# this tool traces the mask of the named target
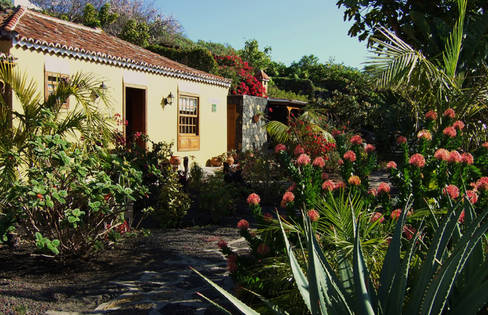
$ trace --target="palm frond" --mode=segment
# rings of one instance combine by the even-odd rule
[[[269,135],[276,141],[280,143],[282,143],[287,142],[290,138],[290,127],[283,123],[278,121],[269,121],[266,125],[266,129]]]
[[[467,4],[467,0],[457,0],[459,13],[458,20],[455,25],[449,37],[446,42],[445,48],[443,54],[443,59],[444,67],[446,75],[450,77],[453,82],[456,77],[456,71],[460,56],[463,38],[464,21],[465,17]]]

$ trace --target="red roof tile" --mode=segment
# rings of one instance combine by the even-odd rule
[[[58,19],[22,7],[15,10],[1,14],[0,23],[2,31],[7,33],[14,38],[14,45],[62,54],[70,55],[76,58],[88,59],[151,72],[228,87],[231,81],[225,78],[194,69],[147,50],[106,33],[100,29],[96,29]]]

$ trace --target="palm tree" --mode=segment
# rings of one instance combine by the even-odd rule
[[[0,63],[0,81],[3,86],[3,92],[0,96],[0,188],[6,188],[19,174],[19,165],[28,165],[29,155],[26,148],[29,140],[36,135],[58,134],[64,136],[70,135],[75,139],[82,137],[89,141],[103,142],[109,140],[111,123],[101,112],[100,105],[105,107],[109,105],[107,96],[99,81],[91,75],[77,73],[66,80],[60,81],[55,91],[46,100],[34,81],[16,69],[14,64],[6,60]],[[74,107],[66,111],[61,108],[68,98],[75,99]],[[12,108],[11,98],[19,99],[20,108]]]
[[[459,13],[458,19],[445,43],[445,47],[442,55],[432,60],[427,59],[420,51],[415,50],[392,32],[384,28],[378,29],[385,39],[373,38],[372,55],[367,63],[367,69],[373,72],[378,79],[377,83],[380,88],[390,88],[398,92],[410,102],[418,124],[419,116],[423,111],[434,109],[440,114],[449,107],[455,109],[459,118],[464,119],[469,123],[477,120],[486,115],[488,96],[488,72],[486,66],[475,74],[458,71],[458,66],[463,45],[463,30],[467,4],[467,0],[457,0]]]
[[[299,143],[298,135],[296,135],[290,132],[291,128],[290,126],[282,122],[278,121],[269,121],[266,125],[266,129],[269,135],[276,141],[280,143],[286,143],[288,142]],[[332,135],[321,127],[320,122],[322,120],[326,117],[316,109],[311,108],[309,109],[305,109],[303,113],[297,118],[308,123],[311,127],[313,131],[317,133],[321,133],[329,142],[334,142],[334,139]]]

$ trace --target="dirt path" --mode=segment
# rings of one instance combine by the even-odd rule
[[[8,255],[6,249],[0,249],[0,314],[59,314],[215,314],[215,310],[197,296],[196,291],[213,298],[218,298],[218,294],[187,266],[194,267],[227,289],[231,289],[232,283],[226,272],[226,263],[217,246],[219,240],[224,239],[235,249],[245,250],[247,244],[239,236],[235,228],[212,227],[194,228],[160,231],[154,231],[150,237],[136,239],[128,242],[120,248],[109,250],[95,260],[86,263],[80,262],[78,266],[57,266],[42,262],[20,251]]]

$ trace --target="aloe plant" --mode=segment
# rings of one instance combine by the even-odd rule
[[[298,262],[293,248],[288,239],[281,221],[280,225],[295,282],[310,313],[314,314],[442,314],[447,312],[454,314],[474,314],[488,302],[488,292],[487,263],[481,241],[488,229],[488,208],[477,217],[470,203],[466,200],[455,204],[441,222],[437,222],[437,229],[427,250],[418,267],[414,267],[412,261],[421,242],[421,229],[402,250],[402,233],[408,211],[403,211],[397,223],[383,263],[378,288],[373,287],[362,251],[358,224],[354,225],[355,238],[352,268],[354,286],[346,289],[342,281],[328,262],[317,241],[310,220],[304,215],[304,227],[307,253],[306,274]],[[245,314],[257,314],[253,310],[215,284],[210,283]],[[458,221],[461,211],[465,211],[465,227],[461,229]],[[419,269],[412,286],[408,285],[410,272]],[[274,313],[284,313],[275,309]]]

